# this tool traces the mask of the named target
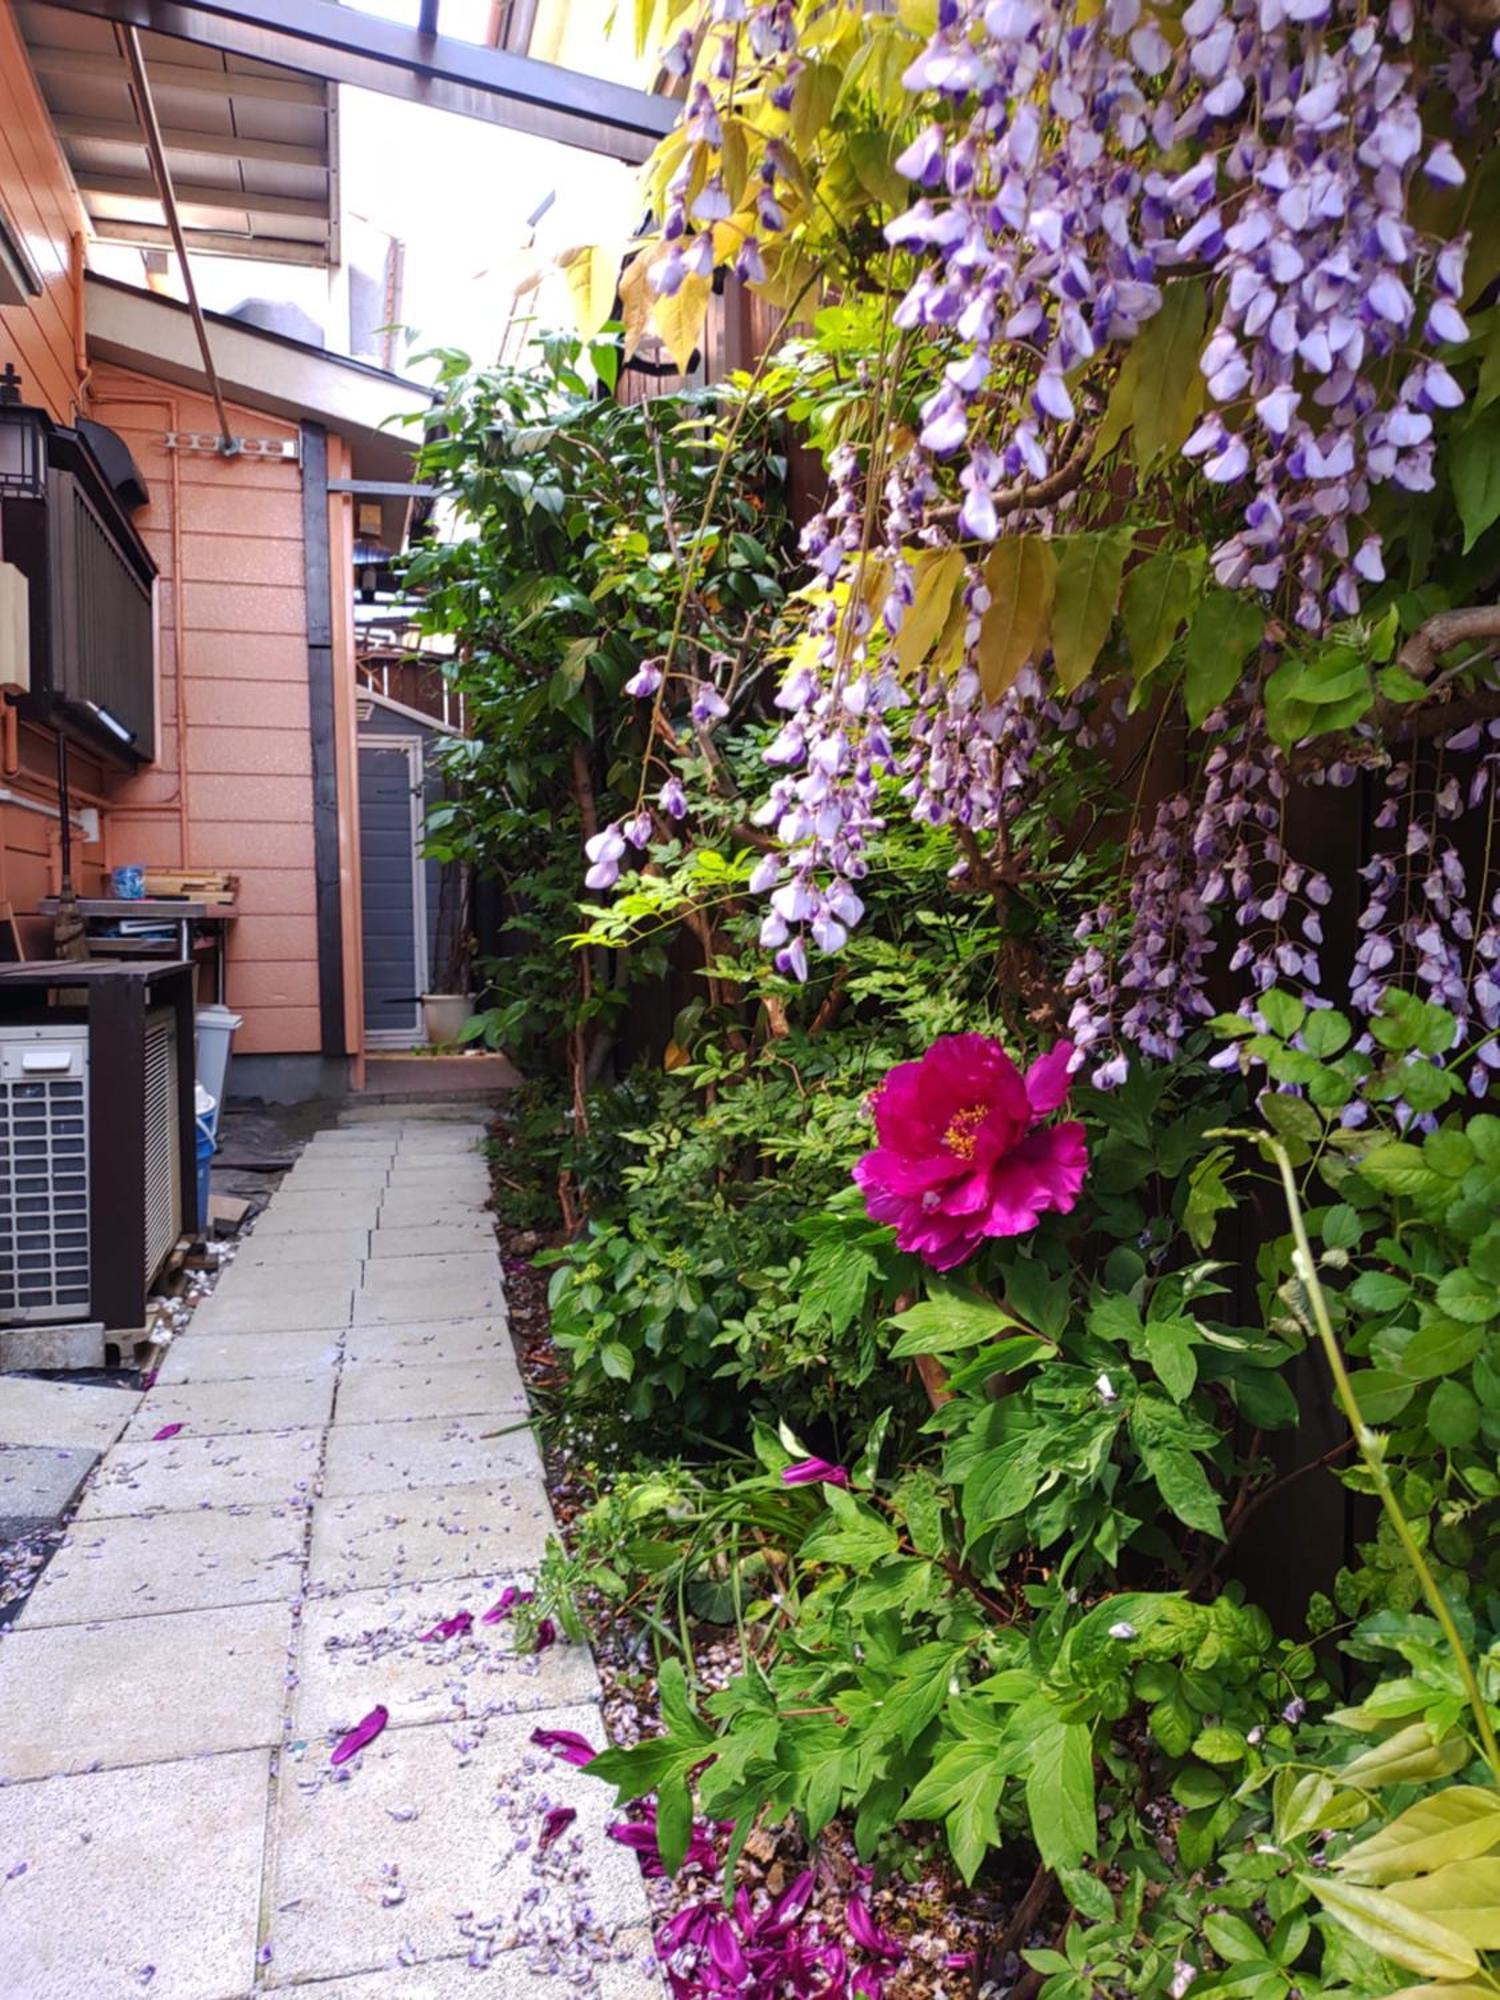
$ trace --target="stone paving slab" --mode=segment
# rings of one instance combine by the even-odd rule
[[[199,1511],[91,1520],[76,1524],[38,1581],[16,1624],[18,1629],[133,1618],[155,1613],[290,1599],[300,1592],[304,1535],[302,1515],[293,1509],[249,1508],[237,1513]]]
[[[90,1447],[0,1445],[0,1542],[62,1518],[86,1477],[98,1460],[98,1453]]]
[[[345,1339],[345,1364],[383,1362],[400,1365],[471,1360],[498,1353],[508,1358],[515,1357],[503,1315],[454,1320],[351,1327]]]
[[[329,1272],[322,1266],[301,1266],[279,1273],[270,1265],[257,1272],[258,1283],[247,1282],[250,1273],[230,1271],[210,1299],[194,1313],[193,1325],[199,1333],[260,1333],[299,1329],[304,1330],[341,1329],[349,1324],[361,1267],[353,1264]]]
[[[325,1497],[315,1511],[308,1571],[309,1594],[338,1594],[426,1581],[469,1578],[492,1583],[536,1568],[554,1524],[544,1498],[524,1480]]]
[[[232,1263],[236,1272],[269,1268],[274,1271],[302,1265],[346,1266],[361,1262],[370,1254],[371,1227],[355,1227],[312,1229],[302,1232],[274,1232],[263,1237],[259,1223],[253,1233],[244,1238]]]
[[[481,1615],[497,1601],[497,1584],[465,1579],[355,1592],[307,1602],[300,1621],[291,1721],[293,1738],[310,1738],[350,1729],[377,1699],[388,1708],[393,1728],[438,1721],[482,1720],[491,1715],[598,1700],[600,1690],[589,1649],[560,1642],[537,1653],[516,1654],[510,1621],[484,1626]],[[475,1621],[470,1631],[442,1642],[423,1638],[441,1620],[467,1610]]]
[[[565,1707],[490,1721],[481,1744],[443,1725],[388,1731],[359,1755],[344,1784],[329,1779],[323,1743],[281,1761],[278,1837],[270,1899],[279,1982],[390,1968],[404,1948],[420,1961],[467,1946],[454,1914],[470,1910],[480,1922],[498,1916],[497,1943],[518,1942],[517,1925],[567,1924],[585,1903],[604,1933],[644,1924],[648,1912],[634,1856],[603,1833],[614,1812],[610,1788],[584,1780],[529,1744],[536,1726],[599,1732],[598,1712],[590,1707]],[[579,1815],[573,1827],[545,1854],[535,1849],[542,1814],[564,1793]],[[394,1863],[405,1896],[388,1907],[380,1891],[383,1869]]]
[[[493,1275],[446,1279],[436,1275],[424,1282],[419,1276],[390,1282],[382,1277],[384,1265],[371,1264],[372,1274],[354,1301],[354,1324],[399,1324],[415,1318],[467,1318],[498,1314],[504,1306],[503,1282],[497,1257],[490,1260]]]
[[[252,1750],[199,1760],[52,1779],[0,1790],[0,1850],[10,1866],[25,1860],[25,1875],[0,1882],[4,1945],[0,1957],[0,1991],[10,2000],[166,2000],[239,2000],[253,1984],[269,1753]]]
[[[190,1329],[174,1341],[158,1371],[157,1388],[178,1384],[313,1375],[334,1370],[342,1353],[337,1329],[216,1335]]]
[[[388,1254],[377,1260],[371,1259],[372,1268],[365,1274],[364,1289],[366,1293],[402,1286],[474,1283],[489,1288],[500,1281],[498,1247],[492,1238],[489,1245],[452,1254]]]
[[[115,1441],[133,1414],[139,1397],[133,1392],[17,1376],[0,1377],[0,1444],[74,1446],[103,1450]]]
[[[14,1630],[0,1635],[0,1780],[7,1783],[87,1770],[159,1762],[278,1743],[282,1731],[283,1684],[293,1627],[290,1604],[269,1602],[65,1627]],[[0,1932],[6,1923],[0,1889]]]
[[[396,1968],[324,1981],[309,1989],[308,2000],[476,2000],[475,1973],[465,1957],[436,1960],[406,1969]],[[591,1950],[601,2000],[660,2000],[661,1991],[648,1933],[644,1929],[625,1932]],[[491,1959],[479,1991],[485,2000],[575,2000],[580,1986],[561,1972],[553,1976],[536,1970],[535,1953],[513,1951]]]
[[[514,1358],[497,1352],[486,1358],[391,1365],[388,1359],[344,1366],[336,1406],[336,1422],[360,1424],[490,1412],[525,1413],[528,1407],[526,1391]]]
[[[180,1424],[184,1435],[206,1436],[319,1427],[328,1423],[336,1377],[331,1367],[316,1376],[275,1377],[265,1380],[225,1380],[157,1386],[146,1398],[122,1441],[127,1444],[155,1441],[157,1432],[169,1424]]]
[[[378,1197],[388,1185],[389,1173],[384,1163],[369,1165],[347,1165],[336,1159],[321,1159],[295,1167],[286,1177],[281,1191],[300,1198],[304,1195],[335,1193]]]
[[[182,1434],[170,1441],[119,1445],[103,1460],[79,1507],[77,1520],[269,1504],[307,1507],[320,1464],[323,1439],[321,1429],[302,1429],[199,1437]]]
[[[324,1490],[331,1497],[368,1493],[399,1493],[408,1488],[488,1483],[520,1477],[541,1479],[541,1461],[529,1429],[517,1426],[517,1419],[498,1414],[493,1418],[451,1418],[335,1427],[329,1434],[325,1458]]]
[[[496,1254],[497,1240],[492,1219],[479,1215],[427,1227],[414,1227],[401,1223],[396,1208],[384,1212],[369,1240],[368,1256],[381,1261],[403,1257],[442,1257],[487,1251],[492,1255]]]
[[[322,1231],[332,1228],[372,1228],[380,1200],[374,1191],[338,1192],[329,1190],[311,1192],[281,1206],[273,1201],[256,1225],[256,1236],[264,1239],[267,1235],[300,1234],[313,1230]]]
[[[404,1190],[394,1196],[388,1188],[372,1225],[414,1228],[428,1228],[490,1215],[485,1199],[478,1194],[468,1197],[456,1193],[440,1193],[434,1190]]]

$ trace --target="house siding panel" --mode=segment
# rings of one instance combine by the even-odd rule
[[[74,236],[85,228],[82,207],[25,54],[13,8],[0,5],[0,197],[42,283],[42,294],[26,303],[0,310],[0,366],[10,358],[24,376],[26,399],[44,405],[58,422],[72,421],[80,390],[75,333],[80,309],[72,246]]]
[[[230,931],[227,1001],[244,1019],[235,1046],[245,1053],[307,1053],[319,1049],[318,980],[299,464],[294,460],[253,461],[165,451],[167,429],[217,432],[217,416],[206,397],[103,363],[94,374],[94,411],[126,438],[151,487],[151,506],[136,520],[164,574],[159,594],[164,758],[154,770],[119,785],[108,832],[114,859],[149,858],[156,866],[218,868],[239,877],[239,902]],[[234,429],[254,437],[293,439],[294,427],[261,411],[230,406]]]

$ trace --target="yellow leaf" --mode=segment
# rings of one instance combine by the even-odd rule
[[[593,245],[568,250],[559,256],[558,262],[565,270],[577,330],[585,340],[593,339],[611,317],[620,276],[621,256],[619,246]]]
[[[1334,1864],[1341,1872],[1374,1883],[1386,1882],[1488,1854],[1500,1843],[1500,1793],[1487,1787],[1458,1785],[1419,1801],[1371,1836],[1347,1851]]]
[[[618,281],[624,337],[622,358],[627,361],[635,354],[648,330],[654,298],[649,279],[652,251],[648,249],[640,252],[627,266]]]
[[[1431,1725],[1423,1721],[1408,1725],[1361,1754],[1337,1774],[1341,1779],[1357,1786],[1376,1786],[1415,1780],[1425,1781],[1451,1774],[1467,1762],[1470,1754],[1466,1741],[1457,1733],[1440,1741]]]
[[[1495,1989],[1488,1985],[1481,1986],[1468,1981],[1461,1983],[1424,1984],[1418,1987],[1408,1987],[1388,1996],[1386,2000],[1495,2000]]]
[[[651,316],[655,329],[667,347],[680,374],[686,374],[700,345],[711,295],[711,280],[692,274],[685,276],[676,294],[658,296],[653,304]]]
[[[1123,567],[1133,539],[1129,530],[1109,530],[1068,536],[1060,544],[1052,625],[1052,643],[1057,681],[1070,692],[1090,673],[1109,632],[1120,597]]]
[[[914,597],[894,642],[893,652],[898,665],[907,673],[918,667],[930,652],[946,622],[955,593],[963,578],[965,565],[961,550],[921,550],[912,559]]]
[[[1458,1934],[1405,1907],[1380,1890],[1361,1888],[1323,1878],[1301,1877],[1332,1917],[1380,1955],[1429,1978],[1460,1979],[1479,1970],[1476,1951]]]
[[[1044,651],[1050,624],[1056,581],[1056,562],[1050,545],[1039,536],[1002,537],[995,545],[985,565],[984,578],[991,602],[982,619],[977,663],[984,694],[994,702],[1010,687],[1021,667]]]
[[[1402,1906],[1446,1927],[1480,1950],[1500,1950],[1500,1857],[1487,1856],[1455,1861],[1431,1873],[1387,1885],[1386,1893]]]
[[[790,309],[800,300],[802,309],[809,317],[818,305],[817,286],[809,281],[815,277],[816,267],[811,259],[784,239],[762,240],[761,249],[767,275],[765,280],[753,283],[750,288],[783,309]]]
[[[824,131],[839,93],[842,76],[840,70],[831,63],[813,62],[802,69],[797,79],[790,115],[790,133],[796,151],[805,158]]]

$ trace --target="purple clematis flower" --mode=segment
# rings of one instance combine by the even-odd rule
[[[818,1483],[847,1488],[850,1482],[850,1476],[846,1468],[816,1457],[810,1457],[785,1468],[781,1475],[783,1484],[790,1487]]]

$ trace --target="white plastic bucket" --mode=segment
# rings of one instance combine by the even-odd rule
[[[198,1007],[196,1014],[196,1072],[198,1080],[215,1101],[215,1130],[217,1122],[217,1109],[224,1101],[226,1077],[234,1032],[242,1023],[242,1017],[219,1004]]]

